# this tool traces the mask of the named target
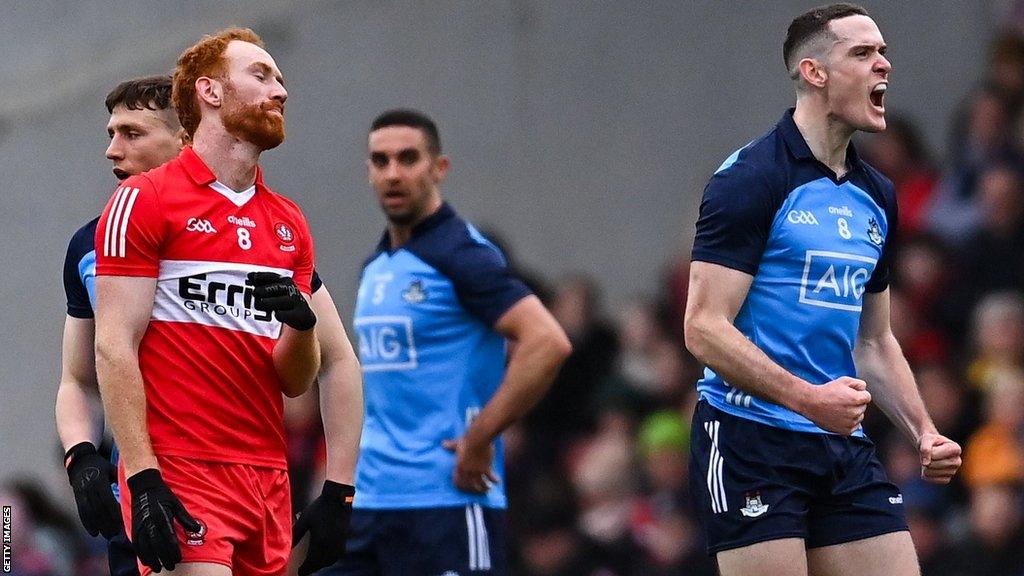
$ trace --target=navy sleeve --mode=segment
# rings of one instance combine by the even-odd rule
[[[431,254],[423,254],[428,262],[452,282],[460,302],[467,311],[491,327],[515,304],[523,298],[532,294],[520,278],[514,274],[500,250],[486,239],[470,225],[463,222],[453,221],[448,233],[453,241],[444,252],[438,251]]]
[[[318,274],[317,270],[314,268],[311,279],[311,293],[316,293],[323,285],[322,281]]]
[[[64,285],[67,302],[67,314],[72,317],[86,319],[94,318],[94,314],[87,290],[81,278],[79,266],[84,256],[91,250],[91,246],[84,246],[82,240],[83,233],[80,229],[72,238],[69,244],[64,264]]]
[[[781,200],[776,199],[765,175],[750,165],[741,161],[714,174],[705,188],[696,225],[696,231],[691,259],[717,264],[752,275],[756,272],[769,236],[773,219]]]
[[[887,222],[886,236],[881,256],[875,267],[873,274],[865,286],[865,290],[870,293],[877,293],[882,292],[888,288],[895,259],[897,230],[898,230],[898,208],[894,185],[886,179],[883,183],[884,196],[886,203],[885,207]]]

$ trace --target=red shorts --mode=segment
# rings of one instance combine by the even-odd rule
[[[260,576],[280,575],[286,573],[291,547],[291,507],[288,475],[286,470],[160,455],[158,459],[162,477],[190,514],[206,528],[204,535],[186,534],[180,525],[175,525],[184,563],[216,563],[230,567],[233,573]],[[127,533],[131,535],[131,500],[122,465],[119,469],[120,502]],[[153,572],[139,563],[142,576]]]

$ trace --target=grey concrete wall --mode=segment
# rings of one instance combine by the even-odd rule
[[[102,154],[106,144],[103,94],[121,78],[169,70],[178,52],[203,34],[234,23],[256,27],[289,81],[288,141],[264,157],[268,182],[303,205],[318,241],[318,265],[345,315],[349,316],[360,263],[377,238],[383,224],[368,187],[363,163],[367,123],[388,106],[415,106],[435,116],[454,166],[444,192],[465,217],[502,233],[521,262],[549,276],[582,270],[597,277],[614,300],[653,289],[662,264],[689,244],[695,210],[704,181],[722,159],[773,124],[793,98],[781,65],[781,43],[790,18],[820,1],[738,2],[400,1],[187,3],[182,2],[4,2],[0,28],[0,216],[2,223],[0,317],[7,336],[0,350],[0,479],[14,472],[35,472],[63,491],[51,406],[59,375],[60,336],[64,313],[60,269],[69,235],[100,210],[114,183]],[[868,2],[890,46],[895,69],[887,105],[917,117],[934,144],[941,146],[952,110],[978,76],[992,19],[984,3],[941,0],[925,2]]]

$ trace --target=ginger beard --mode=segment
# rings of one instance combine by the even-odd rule
[[[240,139],[251,143],[263,151],[274,148],[281,144],[285,138],[285,131],[283,111],[283,105],[275,99],[261,103],[244,104],[239,102],[234,88],[229,82],[225,88],[224,105],[222,109],[222,121],[225,128],[228,133]]]

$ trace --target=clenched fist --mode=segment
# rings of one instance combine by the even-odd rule
[[[802,414],[824,430],[845,435],[849,435],[856,431],[863,419],[867,406],[872,399],[864,380],[843,376],[822,385],[812,386],[799,411]]]

